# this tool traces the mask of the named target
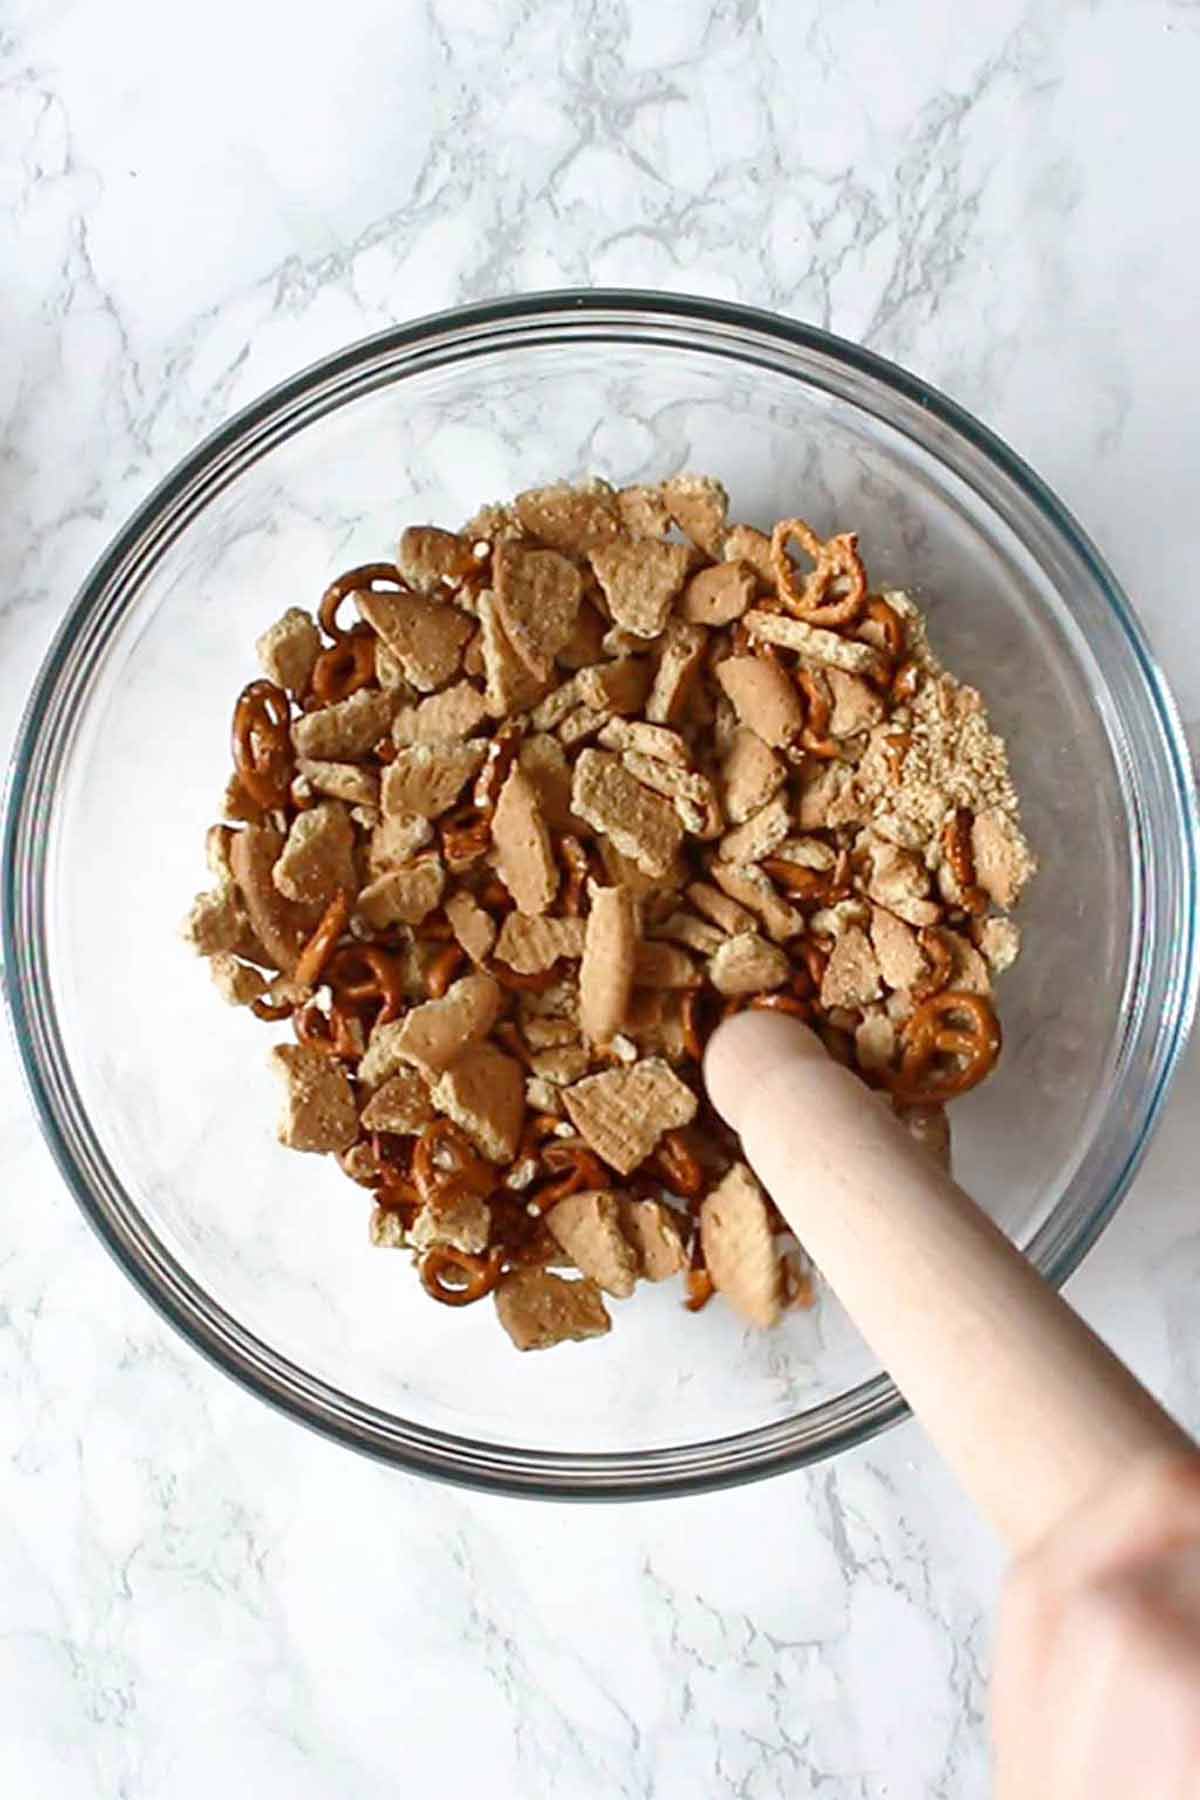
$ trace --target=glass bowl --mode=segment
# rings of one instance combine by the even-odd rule
[[[738,518],[761,524],[800,511],[821,530],[857,527],[873,583],[909,587],[927,605],[935,647],[957,674],[981,686],[1010,745],[1027,828],[1043,866],[1022,910],[1026,952],[1000,993],[1007,1047],[998,1075],[955,1109],[958,1174],[1053,1282],[1063,1281],[1114,1211],[1145,1148],[1184,1038],[1195,993],[1195,821],[1185,754],[1171,701],[1123,595],[1074,521],[1034,475],[980,424],[903,371],[822,332],[727,304],[635,292],[546,294],[469,308],[383,333],[300,374],[244,411],[182,462],[119,535],[73,605],[32,695],[13,769],[5,864],[5,949],[17,1036],[37,1108],[58,1163],[89,1219],[130,1276],[190,1341],[256,1393],[340,1441],[414,1471],[504,1491],[577,1498],[657,1496],[765,1475],[845,1448],[901,1416],[904,1405],[830,1294],[768,1335],[747,1331],[719,1304],[694,1317],[665,1289],[641,1288],[604,1341],[523,1358],[508,1346],[488,1305],[454,1311],[429,1303],[404,1261],[367,1246],[366,1197],[327,1159],[297,1157],[274,1142],[277,1093],[261,1024],[222,1004],[176,927],[204,876],[203,844],[228,768],[232,698],[254,671],[254,637],[289,604],[312,606],[334,572],[387,555],[406,522],[460,523],[481,503],[560,476],[645,481],[685,468],[721,476]],[[897,1295],[897,1305],[937,1305],[937,1295]]]

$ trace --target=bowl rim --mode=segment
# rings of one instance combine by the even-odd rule
[[[370,335],[303,368],[240,409],[179,461],[121,527],[85,578],[46,654],[23,713],[9,770],[0,897],[0,936],[10,1020],[28,1092],[56,1165],[89,1223],[128,1277],[187,1341],[250,1392],[324,1435],[401,1469],[475,1489],[546,1499],[643,1499],[695,1493],[771,1476],[857,1446],[908,1415],[908,1407],[890,1379],[881,1373],[807,1414],[681,1449],[566,1454],[480,1443],[397,1419],[315,1379],[231,1320],[177,1264],[169,1269],[134,1228],[120,1229],[62,1128],[63,1080],[55,1080],[39,1045],[42,1032],[35,934],[25,930],[44,892],[29,802],[42,736],[73,645],[102,605],[110,585],[156,536],[163,519],[232,448],[278,425],[318,389],[376,360],[484,335],[484,348],[503,348],[515,325],[581,335],[626,324],[720,329],[743,341],[765,340],[777,350],[813,353],[918,407],[996,467],[1087,569],[1126,642],[1142,684],[1172,806],[1182,933],[1176,945],[1167,1024],[1155,1047],[1153,1085],[1110,1188],[1077,1222],[1042,1272],[1056,1287],[1066,1280],[1112,1218],[1147,1150],[1191,1026],[1200,974],[1196,953],[1197,815],[1188,751],[1168,687],[1124,592],[1091,540],[1045,482],[995,433],[937,389],[897,364],[821,328],[740,303],[639,289],[599,288],[531,292],[439,311]],[[788,1441],[799,1417],[828,1421],[819,1442]]]

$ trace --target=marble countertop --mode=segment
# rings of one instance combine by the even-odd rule
[[[200,434],[291,369],[383,325],[474,297],[567,283],[648,285],[739,298],[824,324],[906,364],[982,415],[1039,469],[1092,531],[1134,597],[1191,723],[1200,721],[1198,317],[1200,260],[1193,129],[1200,74],[1197,0],[1047,0],[1041,4],[858,0],[345,0],[312,30],[278,0],[219,0],[185,13],[135,0],[15,0],[0,39],[4,296],[0,729],[7,752],[28,683],[81,575],[129,510]],[[834,1463],[739,1492],[672,1504],[566,1510],[435,1489],[358,1460],[270,1412],[204,1364],[147,1309],[85,1228],[41,1146],[6,1044],[0,1062],[0,1788],[18,1800],[200,1800],[221,1791],[268,1800],[383,1800],[417,1781],[506,1800],[814,1796],[827,1800],[974,1800],[987,1793],[986,1680],[999,1554],[912,1424]],[[1193,1051],[1134,1193],[1071,1287],[1072,1298],[1188,1425],[1200,1428],[1197,1057]]]

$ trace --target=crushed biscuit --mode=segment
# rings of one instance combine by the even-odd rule
[[[571,1085],[588,1073],[590,1065],[590,1055],[585,1046],[578,1044],[566,1044],[532,1053],[530,1057],[530,1069],[535,1076],[549,1081],[556,1086]]]
[[[403,747],[419,743],[459,742],[471,737],[483,727],[488,718],[488,710],[484,694],[472,681],[464,679],[439,693],[428,696],[414,706],[402,708],[391,725],[393,738],[397,745]]]
[[[782,985],[789,977],[791,966],[789,959],[783,950],[754,932],[746,932],[728,939],[715,950],[708,962],[708,976],[714,988],[724,996],[739,996],[768,992]]]
[[[613,714],[624,715],[637,712],[645,702],[651,679],[651,669],[646,658],[627,655],[580,670],[576,678],[578,694],[584,705],[605,715],[605,724]]]
[[[224,999],[232,1006],[248,1006],[267,992],[268,984],[262,973],[251,965],[240,961],[228,951],[219,951],[211,955],[209,962],[210,973],[214,983]]]
[[[754,864],[737,864],[729,862],[714,862],[710,870],[713,880],[727,896],[763,924],[768,934],[775,942],[783,943],[805,931],[805,922],[802,914],[781,896],[774,884],[762,869]]]
[[[645,709],[647,722],[665,726],[677,726],[686,711],[693,688],[701,669],[707,645],[707,635],[704,627],[674,619],[669,621],[663,635],[662,648]]]
[[[895,915],[877,905],[872,907],[870,933],[883,981],[892,989],[915,989],[928,978],[930,963],[914,929]]]
[[[642,786],[612,754],[589,749],[582,752],[575,766],[572,790],[572,810],[611,841],[615,848],[650,876],[664,875],[679,849],[684,831],[671,803]]]
[[[629,752],[682,768],[689,767],[690,758],[687,746],[679,733],[665,726],[650,724],[640,720],[613,718],[607,722],[600,734],[599,741],[605,748],[615,752]]]
[[[755,570],[746,563],[729,561],[701,569],[689,580],[680,600],[678,610],[681,618],[692,623],[713,628],[727,625],[741,617],[752,604],[757,592],[758,583]]]
[[[501,791],[492,822],[495,867],[521,913],[534,914],[545,912],[558,891],[560,876],[535,785],[518,761],[512,768]]]
[[[324,908],[339,890],[352,897],[358,885],[355,861],[355,832],[345,806],[335,801],[326,801],[296,815],[272,872],[273,883],[287,899]]]
[[[597,1043],[606,1043],[624,1024],[632,992],[639,939],[635,899],[627,886],[599,887],[592,883],[590,909],[586,919],[584,946],[579,978],[580,1018],[584,1034]]]
[[[976,880],[997,907],[1007,910],[1016,904],[1035,867],[1027,845],[1013,818],[999,807],[992,807],[977,814],[971,827],[971,847],[975,865]]]
[[[373,875],[378,875],[409,863],[416,854],[432,842],[434,834],[431,822],[422,815],[397,813],[381,819],[372,829],[368,854],[369,867]]]
[[[716,926],[688,911],[676,911],[653,927],[650,933],[650,937],[679,944],[707,958],[725,941],[726,933]]]
[[[556,550],[577,557],[584,557],[620,534],[620,517],[616,495],[608,485],[596,481],[582,488],[560,482],[540,489],[529,490],[519,495],[513,503],[513,511],[525,532]]]
[[[471,960],[477,964],[483,964],[493,952],[497,934],[497,927],[490,914],[467,891],[459,891],[446,899],[444,909],[456,940]]]
[[[381,793],[384,815],[418,815],[432,821],[456,803],[466,784],[481,768],[486,753],[481,743],[422,742],[398,751],[383,775]]]
[[[546,1349],[567,1341],[581,1342],[608,1333],[612,1324],[596,1284],[585,1279],[569,1280],[540,1268],[515,1269],[501,1278],[495,1290],[495,1307],[501,1324],[518,1351]]]
[[[316,1153],[348,1150],[358,1136],[359,1120],[353,1089],[341,1063],[319,1051],[296,1045],[276,1045],[271,1052],[271,1064],[286,1082],[285,1102],[278,1126],[279,1142],[293,1150]]]
[[[623,1197],[620,1202],[620,1224],[626,1238],[634,1249],[637,1275],[656,1284],[683,1272],[687,1262],[680,1220],[671,1207],[653,1198],[634,1200]]]
[[[686,950],[672,943],[658,939],[639,942],[635,958],[634,985],[639,988],[672,989],[688,989],[698,986],[701,980],[701,973]]]
[[[577,959],[583,955],[585,922],[583,918],[550,918],[543,916],[528,916],[516,911],[507,916],[500,931],[496,952],[497,958],[520,974],[535,974],[549,969],[562,958]]]
[[[345,700],[300,716],[292,725],[292,739],[299,758],[337,762],[365,756],[389,732],[395,708],[394,695],[363,688]]]
[[[999,917],[991,917],[979,922],[976,933],[977,947],[985,958],[993,974],[999,975],[1011,967],[1019,955],[1021,942],[1020,929],[1012,919]]]
[[[720,762],[721,799],[725,813],[732,824],[742,824],[774,797],[786,783],[787,767],[773,752],[756,731],[745,725],[738,725]]]
[[[631,485],[619,490],[616,499],[621,521],[626,531],[634,538],[662,538],[668,535],[674,523],[658,485]]]
[[[494,597],[499,618],[509,643],[537,679],[550,679],[556,657],[572,636],[582,596],[582,577],[576,565],[554,550],[533,550],[517,540],[498,545],[494,561]]]
[[[591,553],[591,562],[615,624],[640,638],[654,638],[663,632],[675,600],[681,590],[689,569],[689,555],[682,545],[651,540],[616,539]]]
[[[830,737],[844,739],[870,730],[884,718],[886,709],[878,692],[861,675],[849,674],[837,667],[829,667],[824,672],[833,704],[828,729]]]
[[[628,1298],[634,1291],[638,1269],[637,1253],[622,1229],[620,1196],[614,1191],[579,1191],[558,1201],[546,1217],[549,1230],[583,1275],[595,1281],[601,1290],[616,1298]]]
[[[382,931],[395,924],[418,925],[438,906],[445,888],[446,872],[440,856],[425,853],[412,862],[384,873],[365,886],[358,895],[355,908],[356,914],[375,930]]]
[[[379,803],[380,781],[378,773],[357,764],[298,758],[297,763],[297,774],[308,782],[313,791],[354,806],[377,807]]]
[[[453,983],[444,997],[413,1007],[396,1025],[381,1028],[396,1034],[388,1042],[388,1050],[403,1062],[415,1064],[432,1082],[437,1079],[457,1058],[486,1037],[500,1013],[503,997],[501,987],[492,977],[482,972],[468,975]],[[373,1033],[368,1058],[376,1043]]]
[[[739,722],[753,730],[769,747],[788,748],[797,740],[804,727],[804,711],[796,685],[779,666],[760,657],[735,655],[725,659],[716,669],[717,680],[734,707]]]
[[[756,1179],[745,1164],[738,1161],[700,1203],[700,1232],[706,1267],[716,1290],[750,1323],[763,1328],[776,1324],[781,1310],[781,1273],[765,1198]]]
[[[754,572],[758,587],[770,591],[774,590],[776,581],[775,568],[770,536],[748,525],[738,524],[731,527],[725,536],[722,553],[726,561],[748,565]]]
[[[432,1088],[434,1106],[453,1120],[485,1159],[496,1164],[510,1163],[516,1153],[525,1113],[524,1074],[521,1064],[489,1042],[477,1042],[457,1055]]]
[[[427,1081],[416,1068],[406,1065],[401,1067],[375,1090],[362,1112],[362,1124],[368,1130],[404,1134],[419,1133],[434,1120],[435,1114]]]
[[[311,614],[299,608],[291,607],[257,639],[256,648],[260,664],[267,679],[295,695],[301,695],[307,690],[321,646],[321,634]]]
[[[686,893],[693,906],[725,934],[731,935],[754,928],[755,916],[726,893],[708,883],[696,882],[688,885]]]
[[[409,1234],[409,1241],[414,1249],[422,1251],[439,1246],[449,1247],[470,1255],[478,1255],[486,1251],[491,1231],[491,1210],[486,1200],[476,1194],[451,1188],[434,1190],[415,1216]]]
[[[397,554],[397,564],[406,582],[420,593],[429,594],[442,585],[458,583],[477,567],[471,539],[431,525],[413,525],[402,531]]]
[[[460,669],[464,647],[474,628],[472,618],[444,600],[430,600],[419,595],[388,592],[359,593],[354,596],[362,619],[371,626],[399,663],[405,677],[420,693],[430,693],[450,682]]]
[[[786,797],[778,794],[740,825],[736,826],[721,837],[718,848],[721,860],[738,864],[756,863],[772,853],[786,838],[790,829],[791,819]]]
[[[571,812],[571,769],[562,746],[552,735],[538,732],[523,738],[518,754],[518,765],[531,782],[545,823],[551,830],[569,833],[576,831],[577,825]]]
[[[690,1123],[698,1109],[697,1097],[664,1060],[646,1057],[635,1064],[589,1076],[564,1092],[564,1103],[571,1122],[601,1158],[619,1173],[629,1174],[650,1154],[664,1131]]]
[[[723,485],[712,477],[690,474],[680,474],[664,482],[661,487],[662,498],[676,525],[710,558],[721,558],[726,528],[728,509],[728,495]]]
[[[821,983],[820,998],[823,1007],[862,1007],[880,998],[882,993],[880,966],[871,943],[861,925],[847,927],[837,938]]]
[[[724,821],[714,786],[707,776],[629,749],[622,756],[622,763],[638,781],[671,801],[685,830],[697,838],[710,839],[720,834]]]
[[[832,631],[810,625],[788,614],[754,609],[744,615],[743,623],[752,638],[798,653],[809,662],[855,675],[878,676],[881,671],[881,661],[878,653],[868,644],[843,637]]]
[[[536,705],[545,693],[546,682],[533,674],[511,643],[503,627],[494,594],[486,591],[479,597],[480,650],[485,678],[485,695],[489,712],[493,718],[503,719]]]

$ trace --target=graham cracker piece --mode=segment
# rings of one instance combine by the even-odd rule
[[[482,692],[471,680],[463,679],[439,693],[428,696],[414,706],[402,708],[393,722],[392,733],[395,743],[403,747],[419,743],[460,742],[471,737],[482,728],[488,718],[487,704]]]
[[[977,946],[985,958],[993,974],[998,976],[1012,966],[1020,953],[1021,935],[1019,926],[1012,919],[992,917],[981,921],[976,929]]]
[[[296,719],[290,730],[297,757],[329,761],[351,761],[368,753],[389,731],[395,709],[395,697],[388,693],[364,688],[343,701],[321,707]]]
[[[627,655],[580,670],[575,678],[580,700],[587,706],[608,716],[633,714],[639,710],[645,701],[650,684],[652,672],[646,657]]]
[[[615,494],[608,485],[596,481],[580,487],[561,482],[524,492],[513,503],[513,510],[525,532],[556,550],[580,558],[614,539],[620,532],[620,517]]]
[[[743,524],[736,524],[729,528],[724,540],[722,553],[725,560],[750,566],[754,573],[759,587],[769,592],[775,589],[775,571],[770,537],[753,527]]]
[[[384,772],[381,790],[382,807],[386,815],[418,815],[432,820],[453,807],[467,782],[477,774],[485,759],[484,744],[471,741],[464,743],[417,743],[399,751]]]
[[[485,677],[485,695],[489,712],[494,718],[505,718],[534,706],[545,695],[546,683],[534,675],[516,651],[503,628],[494,594],[486,591],[479,596],[480,649]]]
[[[237,885],[223,880],[216,888],[197,895],[181,928],[181,936],[202,958],[229,953],[240,955],[257,949],[257,940]]]
[[[664,631],[662,646],[645,710],[648,723],[672,726],[678,724],[685,714],[695,681],[701,669],[708,641],[706,628],[675,619],[669,621]]]
[[[650,1198],[635,1200],[623,1196],[620,1202],[620,1225],[635,1254],[637,1275],[652,1282],[660,1282],[682,1272],[688,1263],[678,1215],[663,1202]]]
[[[725,934],[733,935],[755,928],[755,915],[719,888],[703,882],[694,882],[687,887],[686,894],[693,906]]]
[[[638,1054],[644,1057],[661,1056],[671,1063],[684,1063],[689,1056],[689,1040],[683,1009],[685,990],[637,989],[631,999],[625,1019],[624,1032],[633,1043]]]
[[[432,1083],[461,1055],[488,1035],[500,1012],[503,1001],[501,986],[490,976],[481,972],[465,976],[451,985],[444,997],[416,1006],[392,1027],[394,1035],[381,1050],[381,1061],[385,1050],[400,1061],[415,1064]],[[377,1030],[368,1049],[368,1058],[375,1045]],[[360,1064],[360,1079],[365,1077]]]
[[[538,732],[553,732],[581,703],[581,698],[578,674],[574,674],[551,689],[533,709],[530,722]]]
[[[530,549],[517,540],[498,545],[494,560],[495,602],[508,641],[535,677],[547,681],[551,676],[557,654],[571,638],[582,598],[582,578],[577,565],[555,551]]]
[[[665,989],[689,989],[700,985],[701,975],[696,965],[685,949],[660,939],[642,941],[637,947],[634,975],[634,987]]]
[[[729,898],[761,921],[768,934],[774,941],[782,943],[806,930],[803,915],[783,898],[763,870],[756,865],[715,862],[710,869],[713,879]]]
[[[369,866],[373,875],[381,874],[409,863],[418,851],[424,848],[432,841],[434,834],[430,821],[420,814],[395,814],[381,819],[372,829],[368,853]]]
[[[374,1092],[362,1111],[362,1126],[368,1130],[405,1135],[419,1133],[434,1120],[435,1114],[427,1082],[416,1067],[405,1066],[400,1068]]]
[[[684,473],[665,481],[661,488],[663,500],[676,524],[709,557],[719,559],[722,554],[727,522],[728,496],[723,484],[711,477]]]
[[[518,765],[531,782],[545,823],[552,831],[571,832],[577,828],[571,810],[571,770],[564,751],[558,740],[548,733],[532,733],[522,740],[517,759]]]
[[[420,693],[429,693],[449,683],[459,670],[465,645],[475,628],[470,616],[443,599],[433,600],[414,594],[379,592],[354,595],[360,614],[376,631],[400,665],[406,678]]]
[[[929,898],[930,876],[924,861],[916,854],[865,832],[860,837],[858,848],[865,854],[868,862],[866,893],[870,898],[908,923],[918,927],[936,924],[941,915],[941,907]]]
[[[537,974],[549,969],[562,958],[579,959],[584,952],[585,921],[581,918],[549,918],[542,916],[531,917],[515,911],[505,918],[496,948],[496,957],[519,974]]]
[[[284,1146],[307,1152],[347,1151],[358,1136],[359,1124],[353,1089],[339,1061],[315,1049],[283,1044],[271,1050],[271,1064],[286,1082],[285,1100],[278,1127],[278,1139]]]
[[[654,877],[664,875],[680,848],[684,830],[670,802],[644,788],[611,753],[587,749],[581,753],[575,766],[572,789],[572,810],[596,831],[607,837],[621,854],[630,858],[646,873]]]
[[[502,1277],[495,1290],[495,1306],[500,1323],[517,1349],[523,1351],[545,1349],[567,1341],[579,1342],[606,1334],[612,1326],[597,1285],[587,1280],[568,1280],[541,1268],[515,1269]]]
[[[757,594],[758,582],[755,570],[747,563],[726,561],[700,570],[692,576],[683,592],[678,609],[680,617],[689,622],[709,627],[725,626],[740,618],[752,604]]]
[[[382,931],[395,924],[418,925],[438,906],[445,888],[446,874],[443,863],[436,853],[422,855],[410,863],[383,873],[362,889],[358,896],[355,911],[374,931]]]
[[[629,1174],[651,1153],[663,1132],[692,1122],[699,1104],[693,1091],[660,1058],[647,1058],[631,1065],[590,1076],[565,1091],[564,1102],[569,1118],[588,1143],[607,1164],[622,1174]]]
[[[380,788],[379,776],[375,771],[356,764],[303,758],[297,758],[297,775],[307,782],[313,791],[353,806],[378,807]]]
[[[622,1230],[620,1197],[616,1192],[588,1190],[568,1195],[556,1203],[546,1216],[549,1230],[583,1275],[595,1281],[601,1290],[616,1298],[628,1298],[633,1293],[637,1277],[637,1254]]]
[[[520,911],[527,914],[543,913],[557,894],[560,877],[535,785],[518,761],[512,768],[501,791],[492,821],[493,851],[496,869]]]
[[[409,1236],[412,1247],[422,1251],[438,1246],[450,1247],[469,1255],[479,1255],[486,1250],[491,1232],[491,1210],[486,1200],[468,1190],[434,1189],[414,1218]]]
[[[709,979],[718,992],[727,996],[758,994],[775,989],[788,979],[791,969],[789,959],[782,949],[753,932],[747,932],[726,940],[711,956],[708,966]]]
[[[757,732],[744,725],[738,725],[720,763],[721,793],[725,814],[733,824],[742,824],[774,797],[785,784],[787,773],[786,765],[772,751]]]
[[[613,718],[606,723],[599,736],[599,741],[605,748],[615,752],[633,752],[679,768],[687,768],[691,762],[688,748],[679,733],[665,726],[648,723],[635,719]]]
[[[619,538],[592,552],[591,561],[615,624],[641,638],[656,638],[664,629],[673,604],[687,576],[689,567],[688,551],[681,545],[648,539],[634,540]]]
[[[477,567],[472,540],[438,527],[426,524],[407,527],[401,534],[397,556],[397,564],[408,585],[422,594],[430,594],[440,586],[459,582]]]
[[[591,884],[591,907],[587,916],[580,976],[580,1019],[585,1036],[603,1044],[622,1028],[632,992],[639,934],[635,899],[626,886],[600,887]]]
[[[860,1068],[866,1073],[881,1072],[893,1067],[898,1041],[896,1026],[883,1006],[873,1005],[865,1011],[855,1031],[856,1052]]]
[[[516,1154],[525,1114],[524,1072],[520,1063],[489,1042],[478,1042],[460,1053],[432,1087],[433,1104],[458,1125],[481,1155],[487,1160],[499,1164],[510,1162]]]
[[[736,1163],[700,1204],[700,1232],[706,1265],[714,1286],[747,1321],[763,1329],[777,1323],[781,1308],[781,1273],[765,1197],[756,1179],[744,1163]]]
[[[744,615],[744,624],[752,637],[798,653],[808,661],[856,675],[879,676],[883,672],[879,653],[870,645],[806,623],[788,614],[752,609]]]
[[[266,678],[294,695],[302,694],[307,690],[317,658],[321,650],[321,634],[312,616],[302,609],[291,607],[257,639],[256,649],[260,663]]]
[[[930,970],[929,958],[921,947],[916,932],[906,923],[884,908],[872,906],[870,935],[883,981],[892,989],[914,989],[928,977]]]
[[[590,1065],[590,1053],[584,1045],[577,1043],[569,1043],[548,1048],[530,1054],[530,1069],[532,1074],[557,1086],[571,1085],[588,1073]]]
[[[880,966],[870,940],[861,926],[851,925],[837,937],[822,980],[820,992],[821,1005],[827,1009],[836,1007],[859,1008],[881,998],[882,990]]]
[[[849,674],[836,667],[829,667],[824,672],[833,703],[828,729],[832,738],[843,739],[869,731],[885,719],[886,709],[880,694],[860,675]]]
[[[266,979],[258,969],[237,959],[234,955],[226,951],[218,951],[209,958],[210,975],[219,992],[229,1005],[247,1006],[264,995],[269,987]]]
[[[978,813],[971,825],[971,844],[977,882],[997,907],[1007,910],[1016,904],[1025,885],[1036,867],[1028,846],[1013,818],[997,806]]]
[[[724,822],[721,809],[712,782],[704,775],[629,749],[622,756],[623,765],[645,786],[669,799],[686,831],[704,840],[719,836]]]
[[[483,964],[491,954],[495,944],[497,932],[496,924],[489,913],[468,892],[460,891],[445,899],[444,910],[457,942],[475,964]]]
[[[707,958],[725,941],[726,934],[716,926],[684,909],[673,913],[650,929],[649,936],[654,940],[664,940],[681,945]]]
[[[588,706],[581,706],[574,709],[562,722],[558,729],[558,737],[567,751],[588,739],[597,735],[611,715],[605,711],[598,711]]]
[[[796,823],[805,831],[836,828],[856,823],[866,815],[855,786],[852,771],[842,763],[826,762],[803,772],[796,803]]]
[[[326,801],[295,815],[271,875],[276,887],[287,899],[324,908],[340,889],[352,898],[358,887],[355,857],[355,832],[346,808],[337,801]]]
[[[719,854],[722,860],[738,864],[756,863],[772,853],[788,836],[791,826],[791,818],[786,795],[777,795],[744,822],[724,834],[719,842]]]
[[[734,656],[724,659],[715,669],[719,685],[732,703],[740,723],[752,729],[769,746],[788,749],[798,738],[805,724],[803,705],[795,684],[781,667],[754,655]]]

